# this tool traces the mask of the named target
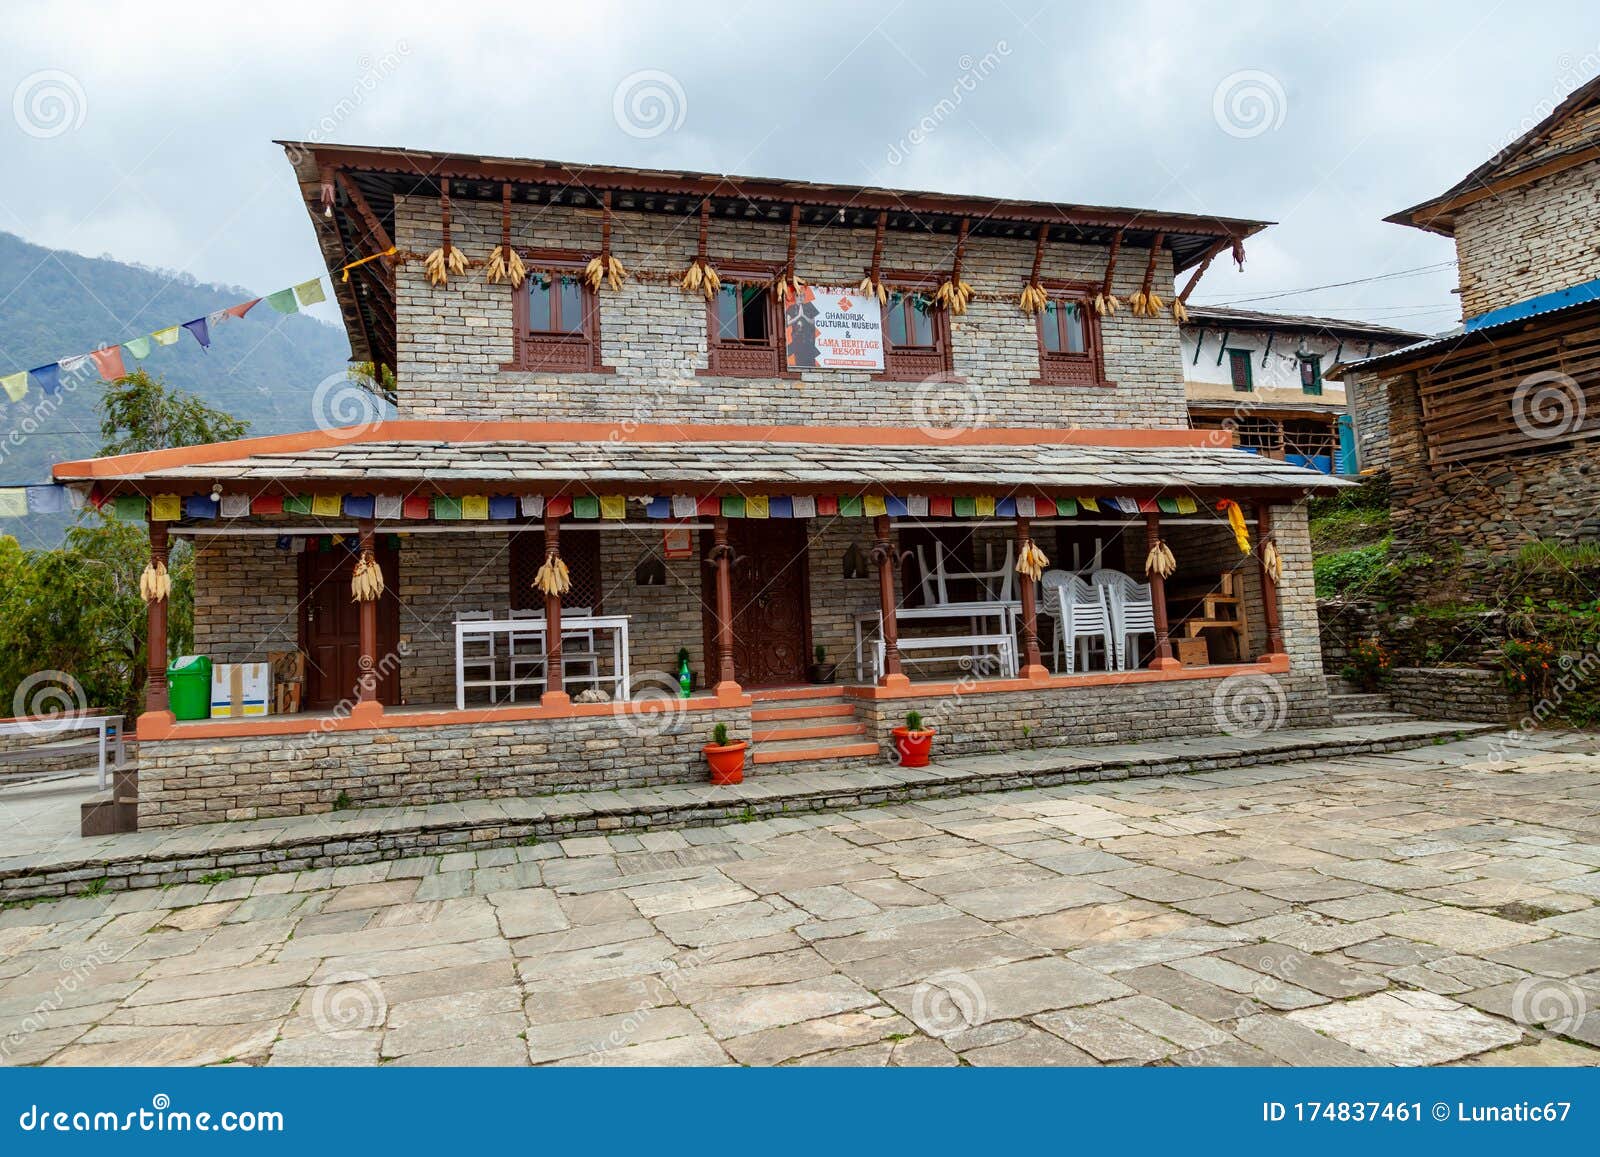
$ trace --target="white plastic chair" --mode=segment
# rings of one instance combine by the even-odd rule
[[[495,635],[491,633],[468,634],[463,641],[463,647],[460,678],[465,679],[471,671],[485,672],[484,676],[491,684],[487,688],[490,704],[496,703],[496,687],[492,685],[497,678],[497,656]],[[456,620],[468,622],[487,621],[493,617],[490,611],[464,611],[457,614]]]
[[[562,625],[563,676],[569,676],[577,668],[580,681],[587,680],[591,686],[597,685],[599,677],[599,653],[596,642],[596,632],[593,628],[583,630],[580,620],[592,617],[592,607],[570,607],[562,610]],[[567,629],[568,620],[578,624],[576,629]],[[575,642],[577,647],[568,647]]]
[[[1064,650],[1065,673],[1070,674],[1074,672],[1077,651],[1080,644],[1084,645],[1084,666],[1088,667],[1088,642],[1099,639],[1106,656],[1107,670],[1111,666],[1112,650],[1109,617],[1105,601],[1093,586],[1076,575],[1052,572],[1063,576],[1053,585],[1057,595],[1058,617],[1058,630]]]
[[[545,682],[545,632],[542,627],[536,629],[511,631],[507,637],[507,654],[510,672],[510,700],[516,703],[518,689],[526,685],[539,685]],[[510,611],[511,619],[543,619],[544,612],[540,609],[530,608]]]
[[[1111,644],[1117,670],[1131,670],[1136,649],[1130,644],[1136,636],[1149,634],[1154,641],[1155,629],[1152,590],[1149,584],[1139,582],[1123,572],[1112,570],[1098,570],[1092,576],[1093,585],[1104,598],[1109,619]]]

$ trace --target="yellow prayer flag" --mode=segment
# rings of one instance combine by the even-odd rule
[[[339,517],[342,510],[342,503],[340,495],[332,495],[318,494],[313,496],[311,511],[312,515],[318,517]]]
[[[150,521],[174,521],[180,519],[182,504],[180,496],[173,494],[155,495],[151,500]]]
[[[0,489],[0,518],[21,517],[27,514],[26,492],[23,487]]]
[[[469,495],[463,497],[461,501],[461,517],[465,520],[487,520],[489,511],[488,497],[484,495]]]
[[[886,502],[882,496],[867,495],[863,496],[863,516],[868,517],[884,516],[887,512]]]
[[[626,497],[618,495],[601,495],[599,501],[600,517],[605,520],[624,520],[626,516]]]
[[[976,496],[975,501],[975,514],[979,517],[991,517],[995,514],[996,500],[991,496]]]
[[[747,496],[745,514],[747,518],[765,519],[770,517],[769,496]]]
[[[160,345],[166,346],[177,343],[182,327],[174,326],[153,332],[150,336]]]
[[[325,296],[320,279],[314,279],[295,286],[294,291],[301,306],[307,306],[325,301]]]
[[[1193,514],[1197,512],[1197,504],[1194,498],[1186,496],[1180,496],[1176,498],[1176,508],[1178,514]]]
[[[1099,508],[1097,500],[1092,497],[1078,496],[1078,503],[1084,510],[1092,512],[1099,512]]]
[[[0,378],[0,384],[12,402],[19,402],[26,395],[28,387],[28,373],[24,371]]]

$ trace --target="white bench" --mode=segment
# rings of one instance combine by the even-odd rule
[[[969,669],[975,667],[979,659],[978,652],[992,648],[999,658],[1002,675],[1015,678],[1017,674],[1015,641],[1012,636],[1004,634],[961,634],[944,636],[921,636],[898,639],[897,648],[904,664],[956,663],[966,665]],[[886,644],[881,638],[876,641],[876,673],[881,676],[886,662]],[[906,652],[939,650],[940,649],[960,649],[961,653],[942,655],[911,655]]]
[[[71,712],[52,716],[42,716],[0,720],[0,735],[24,735],[42,737],[81,731],[98,731],[98,740],[96,744],[99,790],[107,787],[107,749],[110,744],[116,769],[125,766],[124,717],[119,714],[90,714],[86,712]],[[29,748],[21,748],[7,754],[17,758],[16,762],[25,762]],[[31,775],[24,769],[0,773],[14,775]],[[91,741],[85,740],[83,746],[87,749]]]

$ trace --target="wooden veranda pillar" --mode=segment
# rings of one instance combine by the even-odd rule
[[[1019,571],[1017,577],[1021,616],[1022,660],[1021,677],[1034,681],[1048,680],[1049,672],[1042,662],[1038,634],[1036,582],[1030,574]],[[1019,560],[1031,539],[1031,524],[1028,518],[1018,517],[1016,521],[1016,552]]]
[[[357,704],[352,716],[360,717],[382,714],[382,709],[377,700],[378,675],[377,632],[378,600],[365,599],[358,602],[359,626],[359,640]],[[374,558],[375,521],[371,519],[361,519],[358,523],[359,549],[358,558]],[[395,576],[385,576],[386,581],[393,581]]]
[[[1150,586],[1155,634],[1155,653],[1149,668],[1156,670],[1175,669],[1181,665],[1174,657],[1172,652],[1164,578],[1160,573],[1152,571],[1146,576]],[[1159,513],[1152,511],[1146,513],[1147,539],[1147,551],[1161,539],[1160,518]]]
[[[875,542],[871,555],[879,574],[881,626],[884,646],[884,663],[879,685],[908,685],[909,681],[903,673],[898,645],[897,606],[895,583],[896,558],[891,539],[891,522],[887,514],[874,517]]]
[[[545,620],[545,687],[540,704],[547,706],[566,705],[570,700],[564,689],[564,667],[561,618],[561,594],[545,593],[544,598]],[[544,546],[547,560],[559,557],[559,515],[548,513],[548,507],[544,517]]]
[[[1284,655],[1284,646],[1281,631],[1276,584],[1268,570],[1264,556],[1265,546],[1271,541],[1272,529],[1269,508],[1264,504],[1258,504],[1256,508],[1257,526],[1257,539],[1255,547],[1259,578],[1262,594],[1263,614],[1267,637],[1267,651],[1273,655]]]
[[[147,714],[165,716],[165,722],[171,722],[166,668],[168,656],[168,599],[150,600],[147,604],[147,678],[145,692],[145,710]],[[151,565],[161,568],[167,567],[169,560],[169,537],[166,523],[151,520],[148,525]]]
[[[715,691],[719,697],[741,694],[734,667],[733,608],[731,586],[731,565],[734,551],[729,541],[729,523],[726,517],[718,516],[713,519],[713,546],[709,560],[715,567],[716,662],[717,680]]]

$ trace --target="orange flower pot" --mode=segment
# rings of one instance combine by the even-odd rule
[[[930,728],[914,731],[902,726],[893,729],[892,734],[900,765],[906,767],[922,767],[927,765],[930,757],[931,742],[936,730]]]
[[[744,762],[748,741],[739,741],[725,745],[709,744],[702,748],[711,772],[711,784],[719,786],[742,784]]]

